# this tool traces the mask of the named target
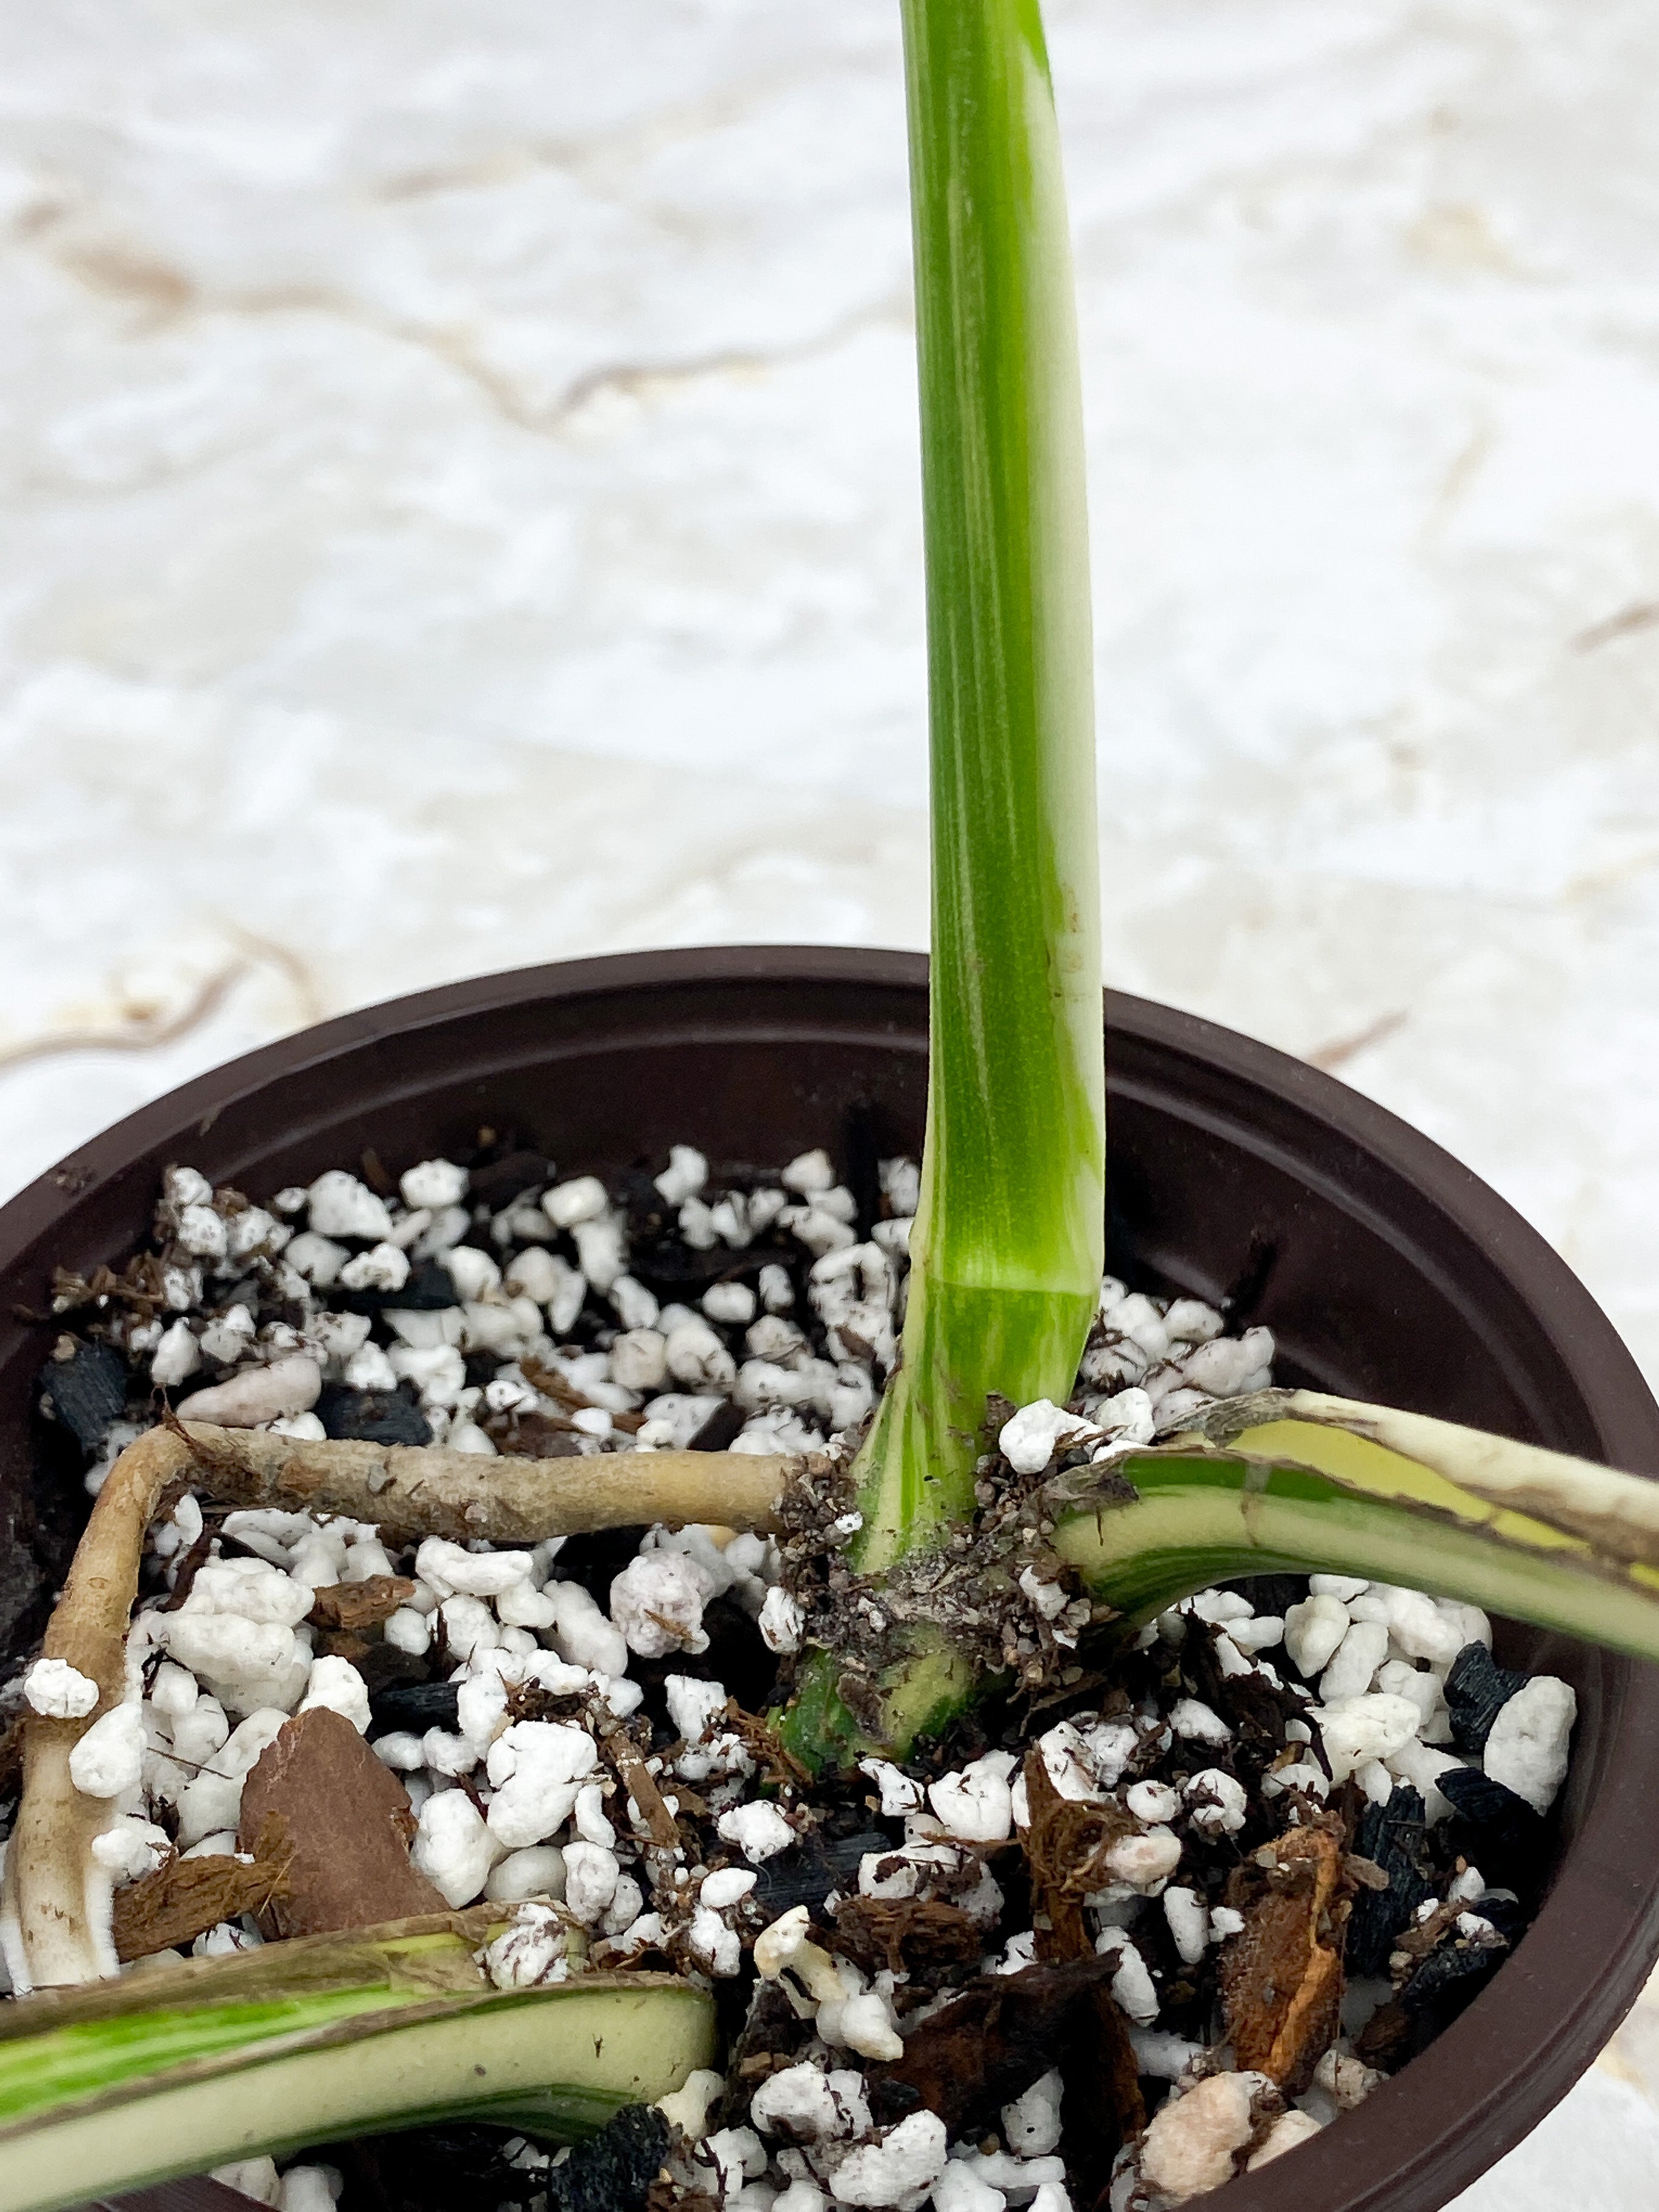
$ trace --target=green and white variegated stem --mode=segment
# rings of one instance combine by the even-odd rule
[[[0,2009],[0,2212],[39,2212],[262,2154],[458,2117],[500,2124],[556,2143],[580,2139],[629,2102],[656,2100],[713,2061],[718,2041],[708,1994],[665,1975],[586,1975],[546,1989],[507,1993],[492,1989],[472,1962],[475,1913],[447,1928],[427,1924],[300,1941],[79,1990],[26,1997]]]
[[[1659,1658],[1659,1483],[1425,1417],[1306,1391],[1270,1391],[1218,1406],[1202,1430],[1060,1479],[1053,1487],[1054,1546],[1094,1592],[1133,1622],[1142,1621],[1219,1578],[1283,1571],[1328,1571],[1405,1584],[1649,1658]]]
[[[1037,0],[903,0],[915,263],[927,591],[933,881],[930,1082],[925,1152],[900,1364],[858,1465],[864,1525],[852,1564],[876,1576],[970,1512],[988,1393],[1021,1402],[1070,1394],[1103,1267],[1104,1104],[1091,622],[1080,393],[1071,262],[1053,97]],[[885,1686],[893,1745],[950,1709],[964,1687],[947,1658],[923,1652]],[[790,1735],[813,1759],[857,1733],[835,1696],[827,1660],[809,1669]]]

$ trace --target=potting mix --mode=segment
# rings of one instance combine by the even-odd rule
[[[881,1590],[851,1572],[852,1455],[895,1357],[919,1171],[908,1158],[871,1159],[843,1182],[825,1152],[719,1176],[689,1145],[607,1183],[483,1135],[475,1157],[386,1173],[373,1156],[256,1204],[180,1165],[167,1174],[151,1248],[118,1275],[56,1279],[40,1407],[85,1454],[88,1491],[167,1401],[198,1422],[536,1458],[678,1448],[806,1455],[779,1535],[638,1527],[511,1549],[444,1537],[384,1543],[372,1521],[222,1505],[204,1484],[151,1528],[129,1646],[131,1694],[76,1745],[75,1785],[111,1806],[93,1855],[108,1881],[111,1959],[122,1971],[483,1902],[500,1907],[480,1949],[493,1981],[519,1990],[603,1968],[668,1967],[714,1987],[728,2063],[565,2150],[484,2127],[427,2129],[222,2170],[219,2178],[286,2212],[511,2205],[532,2212],[827,2212],[833,2205],[950,2212],[1160,2212],[1273,2159],[1329,2125],[1425,2045],[1510,1954],[1536,1901],[1575,1710],[1565,1682],[1505,1670],[1478,1608],[1352,1578],[1268,1577],[1200,1593],[1125,1640],[1046,1547],[1034,1494],[1054,1472],[1178,1431],[1206,1405],[1269,1383],[1274,1342],[1194,1297],[1150,1296],[1109,1278],[1068,1405],[991,1407],[976,1522]],[[769,1726],[799,1656],[834,1631],[848,1702],[912,1618],[945,1620],[980,1655],[996,1693],[902,1766],[872,1757],[849,1779],[812,1782]],[[89,1713],[98,1692],[70,1663],[22,1656],[5,1694],[8,1712]]]

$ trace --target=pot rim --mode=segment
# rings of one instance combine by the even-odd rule
[[[1659,1743],[1659,1670],[1604,1656],[1603,1730],[1613,1746],[1606,1772],[1540,1911],[1514,1957],[1435,2044],[1435,2064],[1407,2066],[1331,2131],[1297,2148],[1293,2172],[1296,2203],[1313,2212],[1431,2212],[1522,2140],[1584,2071],[1639,1992],[1659,1948],[1659,1870],[1629,1848],[1650,1826],[1651,1787],[1642,1777]],[[208,1132],[223,1112],[279,1083],[467,1018],[546,1002],[672,991],[693,1018],[698,986],[827,984],[866,988],[875,997],[867,1036],[900,1048],[912,1027],[881,1012],[883,994],[910,1005],[927,985],[927,956],[909,951],[823,946],[723,945],[604,956],[504,971],[378,1003],[288,1036],[203,1074],[102,1131],[0,1207],[0,1268],[27,1259],[94,1185],[137,1171],[153,1151]],[[1659,1475],[1659,1408],[1616,1331],[1560,1257],[1505,1201],[1427,1137],[1334,1077],[1210,1021],[1148,1000],[1107,993],[1109,1085],[1120,1097],[1141,1089],[1140,1057],[1181,1065],[1193,1095],[1181,1109],[1198,1126],[1212,1118],[1203,1094],[1253,1091],[1285,1127],[1255,1146],[1263,1156],[1291,1152],[1289,1124],[1312,1119],[1347,1140],[1359,1176],[1368,1158],[1407,1184],[1480,1248],[1534,1315],[1547,1311],[1552,1337],[1608,1459],[1634,1471]],[[1219,2212],[1279,2212],[1287,2177],[1274,2168],[1233,2181],[1211,2198]],[[426,1086],[416,1075],[402,1080],[395,1095],[416,1096]],[[1343,1180],[1344,1205],[1354,1211],[1354,1188]]]

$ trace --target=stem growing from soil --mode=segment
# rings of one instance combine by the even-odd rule
[[[864,1525],[851,1563],[876,1576],[970,1512],[989,1394],[1023,1402],[1067,1396],[1097,1301],[1103,1262],[1104,1099],[1089,578],[1080,391],[1070,252],[1052,90],[1037,0],[904,0],[927,580],[933,883],[930,1084],[924,1164],[901,1358],[858,1464]],[[899,1747],[959,1701],[969,1686],[941,1650],[922,1648],[883,1686],[885,1743]],[[810,1667],[788,1727],[795,1748],[815,1763],[848,1750],[859,1737],[823,1659]]]

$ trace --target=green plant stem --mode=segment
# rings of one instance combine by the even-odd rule
[[[876,1577],[969,1512],[989,1394],[1021,1402],[1067,1396],[1097,1299],[1103,1265],[1105,1139],[1091,624],[1080,396],[1070,256],[1052,92],[1036,0],[903,0],[915,246],[927,591],[933,880],[930,1082],[925,1152],[902,1354],[857,1468],[864,1523],[851,1564]],[[809,1665],[789,1736],[814,1765],[874,1740],[896,1749],[960,1698],[958,1672],[922,1638],[913,1667],[899,1667],[880,1687],[885,1717],[874,1739],[861,1734],[835,1693],[831,1659]]]
[[[1331,1571],[1407,1585],[1644,1656],[1659,1659],[1659,1484],[1422,1417],[1304,1392],[1272,1392],[1217,1409],[1209,1433],[1121,1456],[1109,1470],[1084,1469],[1053,1486],[1054,1547],[1097,1595],[1134,1625],[1221,1578],[1277,1571]]]
[[[0,2010],[0,2212],[34,2212],[267,2152],[279,2153],[373,2128],[401,2128],[459,2116],[513,2126],[555,2142],[580,2139],[626,2103],[665,2095],[715,2054],[712,2002],[691,1985],[657,1975],[590,1975],[526,1993],[495,1991],[472,1963],[473,1935],[420,1926],[297,1942],[70,1993],[23,1998]]]

